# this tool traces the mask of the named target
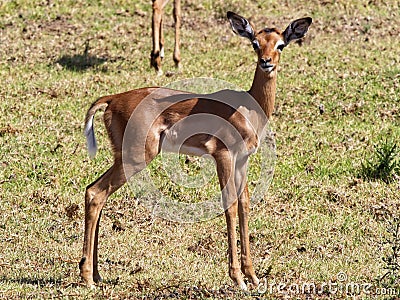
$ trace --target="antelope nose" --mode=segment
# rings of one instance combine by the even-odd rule
[[[265,64],[266,64],[270,63],[272,59],[269,57],[265,58],[261,58],[260,60],[260,63]]]

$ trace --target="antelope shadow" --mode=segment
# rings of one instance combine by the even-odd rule
[[[88,69],[99,66],[107,62],[114,62],[120,59],[124,59],[121,57],[114,58],[104,57],[100,57],[93,55],[89,54],[89,42],[88,39],[85,43],[85,48],[82,54],[77,54],[71,55],[67,54],[62,56],[54,62],[60,65],[66,69],[78,72],[82,72]],[[104,72],[107,69],[103,69]]]

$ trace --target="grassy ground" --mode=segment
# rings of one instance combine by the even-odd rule
[[[346,298],[346,292],[331,290],[321,294],[296,292],[296,284],[371,284],[371,288],[355,294],[356,299],[399,298],[399,233],[394,226],[398,225],[400,182],[395,167],[387,182],[362,176],[362,166],[374,159],[376,151],[386,140],[393,144],[400,139],[399,85],[400,77],[398,40],[400,35],[399,2],[395,1],[251,1],[183,1],[182,52],[184,70],[181,74],[174,73],[172,57],[172,19],[169,6],[166,22],[166,55],[164,70],[169,76],[157,77],[149,67],[151,3],[142,1],[34,1],[18,0],[0,2],[0,242],[0,298],[138,298],[142,297],[221,298]],[[165,85],[180,79],[202,76],[221,79],[246,89],[250,87],[255,66],[255,56],[248,42],[233,35],[224,17],[228,9],[250,17],[257,26],[285,26],[293,19],[308,15],[315,19],[309,33],[301,47],[294,43],[282,53],[276,108],[272,128],[276,132],[277,156],[274,179],[265,197],[252,206],[250,226],[252,253],[257,273],[262,280],[269,282],[269,290],[254,290],[247,296],[235,289],[227,274],[227,248],[225,222],[222,217],[196,224],[179,224],[156,218],[124,187],[108,200],[103,216],[100,237],[100,269],[105,282],[92,292],[79,284],[78,268],[83,238],[83,197],[85,187],[107,169],[112,162],[107,139],[100,117],[96,118],[99,153],[93,161],[88,159],[83,136],[83,118],[90,103],[100,96],[144,86]],[[286,288],[278,289],[278,283],[286,284]]]

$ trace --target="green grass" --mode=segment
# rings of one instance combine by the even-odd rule
[[[275,113],[271,126],[276,135],[277,155],[274,178],[266,195],[252,206],[250,224],[252,254],[257,274],[270,282],[293,284],[335,282],[340,271],[346,273],[349,282],[372,284],[374,293],[379,287],[398,288],[400,279],[395,271],[385,278],[394,243],[385,243],[392,236],[387,221],[399,220],[399,177],[387,182],[358,178],[364,162],[374,156],[375,146],[384,140],[398,141],[400,137],[400,60],[398,48],[400,29],[398,1],[271,1],[183,1],[182,52],[183,73],[159,77],[150,69],[151,27],[151,3],[134,1],[32,1],[2,1],[0,5],[0,242],[0,298],[149,298],[176,293],[183,298],[256,298],[256,292],[245,296],[234,287],[227,273],[227,250],[225,220],[221,217],[195,224],[179,224],[154,217],[126,185],[110,198],[104,210],[100,236],[100,270],[105,282],[93,292],[81,286],[78,269],[83,239],[84,188],[103,173],[113,162],[100,114],[95,119],[99,150],[94,160],[88,160],[83,133],[83,119],[90,104],[100,96],[146,86],[162,86],[185,78],[210,77],[226,81],[246,90],[250,87],[255,66],[255,56],[248,42],[233,35],[224,17],[229,9],[252,18],[256,26],[276,26],[283,29],[292,19],[309,15],[315,20],[302,46],[293,43],[282,54]],[[171,8],[169,4],[165,21],[166,55],[163,70],[174,72],[172,57],[173,39]],[[193,195],[207,199],[208,191],[195,192],[177,189],[174,194],[193,202]],[[283,298],[284,294],[275,291],[274,295],[258,295],[267,298]],[[322,298],[337,299],[345,296],[323,293]],[[321,104],[325,107],[323,115],[318,111]],[[387,295],[376,298],[396,299]],[[167,185],[167,179],[161,179],[161,183]]]
[[[398,160],[399,152],[398,147],[396,143],[385,140],[380,143],[380,145],[375,145],[375,150],[374,157],[366,160],[362,165],[360,175],[365,179],[370,179],[375,180],[380,179],[387,183],[397,179],[399,175],[400,171],[400,164]]]

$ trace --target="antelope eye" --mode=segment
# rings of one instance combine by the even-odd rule
[[[283,43],[279,43],[276,47],[276,48],[278,52],[282,52],[285,46],[285,44]]]
[[[252,45],[254,50],[256,51],[261,48],[260,47],[258,40],[257,41],[256,39],[252,41]]]

